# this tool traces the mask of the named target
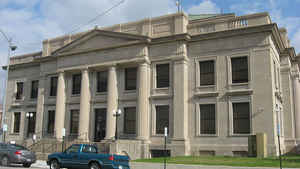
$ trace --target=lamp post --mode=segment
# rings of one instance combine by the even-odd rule
[[[33,113],[31,111],[30,113],[26,113],[26,117],[28,118],[28,123],[27,136],[28,137],[30,133],[29,134],[29,130],[31,126],[30,122],[31,124],[31,118],[33,117]]]
[[[121,109],[119,109],[115,112],[114,116],[116,117],[116,123],[115,136],[115,140],[119,139],[118,138],[118,118],[122,113]]]
[[[167,152],[166,145],[167,141],[166,143],[168,134],[168,129],[166,126],[164,129],[164,169],[166,169],[166,162]]]
[[[10,59],[10,55],[11,51],[15,51],[17,48],[18,47],[12,44],[12,40],[13,39],[9,38],[8,37],[0,28],[0,32],[4,37],[5,39],[8,43],[8,47],[7,64],[7,80],[6,80],[4,88],[5,88],[7,92],[8,75],[9,69]],[[3,107],[2,116],[2,120],[1,125],[2,123],[2,129],[8,125],[5,124],[6,112],[6,95],[5,93],[3,100]],[[6,131],[3,130],[3,139],[5,142],[5,137]]]

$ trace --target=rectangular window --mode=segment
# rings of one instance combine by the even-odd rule
[[[38,89],[39,81],[38,80],[34,80],[33,82],[32,80],[31,87],[31,99],[36,99],[38,96]]]
[[[74,74],[72,77],[72,92],[73,96],[75,94],[80,94],[81,86],[81,74]]]
[[[215,83],[215,79],[214,75],[215,73],[214,68],[215,70],[214,65],[214,61],[212,60],[208,61],[203,61],[199,62],[200,70],[200,86],[210,85],[214,85]]]
[[[106,71],[100,71],[102,72],[97,72],[97,92],[107,92],[107,86],[108,76],[108,72]]]
[[[233,133],[236,134],[250,134],[250,110],[249,103],[247,102],[243,103],[234,103],[232,104],[233,110]]]
[[[216,126],[215,109],[215,104],[208,104],[204,105],[200,105],[200,133],[203,134],[216,134]]]
[[[15,133],[19,133],[20,132],[20,128],[21,114],[20,112],[15,112],[14,115],[14,125],[13,132]]]
[[[232,74],[232,83],[244,83],[248,82],[248,63],[247,56],[243,56],[245,57],[237,57],[231,58]]]
[[[125,90],[136,90],[137,76],[137,68],[135,67],[133,68],[126,68],[125,71]]]
[[[156,134],[164,134],[164,128],[167,127],[169,131],[169,106],[167,105],[158,105],[160,106],[156,106]]]
[[[79,110],[71,110],[71,119],[70,134],[73,135],[78,135],[79,123]]]
[[[135,134],[136,132],[136,107],[127,107],[125,108],[124,109],[124,133],[127,134]]]
[[[58,78],[56,75],[55,77],[51,77],[50,82],[50,96],[56,96],[57,94],[57,88]]]
[[[47,130],[48,134],[54,134],[54,130],[55,120],[55,111],[53,110],[49,110],[48,113],[48,123]]]
[[[156,67],[156,87],[159,88],[169,87],[169,64],[157,64]]]
[[[22,82],[18,82],[16,83],[17,87],[16,100],[19,100],[23,98],[23,89],[24,83]]]

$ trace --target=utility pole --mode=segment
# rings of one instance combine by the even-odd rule
[[[8,75],[10,62],[10,57],[11,51],[15,51],[17,48],[18,47],[12,44],[12,40],[13,39],[9,38],[8,37],[0,28],[0,32],[4,37],[8,43],[8,47],[7,64],[7,75],[6,79],[7,78],[5,83],[5,87],[4,87],[6,92],[5,93],[7,93]],[[3,100],[3,105],[2,120],[2,124],[1,122],[2,126],[3,136],[3,141],[5,141],[5,134],[6,136],[7,126],[5,119],[6,117],[6,94],[5,94]],[[4,131],[4,127],[6,130],[6,131]]]

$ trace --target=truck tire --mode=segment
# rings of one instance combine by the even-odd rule
[[[8,157],[7,156],[3,156],[1,159],[1,165],[6,166],[10,166],[10,162]]]
[[[101,169],[101,168],[98,164],[94,162],[95,163],[92,163],[89,167],[89,169]]]
[[[22,167],[29,168],[31,165],[31,163],[26,163],[22,165],[24,166]]]
[[[60,169],[60,165],[56,159],[52,160],[50,162],[50,169]]]

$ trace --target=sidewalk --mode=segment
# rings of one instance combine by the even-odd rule
[[[277,168],[263,167],[240,167],[222,166],[217,166],[199,165],[191,165],[173,164],[167,164],[167,169],[278,169],[278,166]],[[130,164],[130,168],[133,169],[163,169],[164,167],[165,166],[161,163],[143,163],[131,162]],[[49,168],[49,166],[47,166],[46,161],[42,161],[38,160],[36,163],[32,164],[32,167],[45,168]],[[295,167],[294,169],[296,169]],[[299,167],[298,169],[300,169]]]

